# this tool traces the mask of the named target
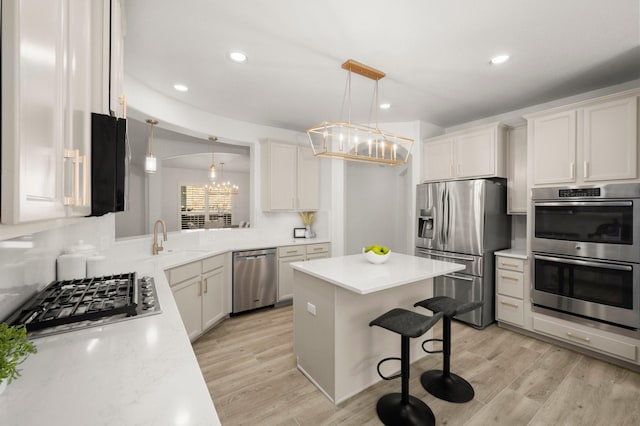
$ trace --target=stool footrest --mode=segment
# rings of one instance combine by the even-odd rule
[[[380,377],[385,380],[393,380],[402,376],[402,372],[392,376],[386,376],[382,374],[380,370],[380,366],[385,362],[394,360],[397,361],[401,361],[401,358],[397,357],[389,357],[381,360],[377,365],[377,371]]]
[[[428,339],[422,342],[422,348],[424,352],[431,354],[443,353],[443,350],[434,350],[434,351],[426,349],[425,346],[426,343],[435,342],[443,342],[443,339],[437,338],[431,338],[433,339]]]

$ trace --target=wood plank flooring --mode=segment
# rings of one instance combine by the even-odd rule
[[[410,393],[426,402],[435,414],[438,425],[640,425],[640,374],[493,325],[481,331],[453,322],[452,371],[466,378],[475,387],[475,399],[462,405],[442,401],[428,394],[420,385],[419,376],[425,370],[441,368],[441,355],[430,355],[411,365]],[[214,328],[194,343],[194,350],[223,425],[380,425],[375,410],[376,402],[383,394],[400,391],[400,380],[380,382],[336,407],[297,370],[292,344],[293,322],[291,305],[230,318]],[[434,328],[435,335],[441,335],[441,323]]]

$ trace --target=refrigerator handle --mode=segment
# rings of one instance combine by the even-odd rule
[[[445,228],[445,211],[446,189],[446,185],[442,191],[440,203],[440,209],[439,232],[439,239],[443,249],[445,242],[444,238],[446,237],[444,232]]]
[[[447,220],[447,234],[446,239],[448,244],[450,237],[451,228],[452,216],[452,212],[451,199],[449,190],[447,190],[447,209],[448,213]]]

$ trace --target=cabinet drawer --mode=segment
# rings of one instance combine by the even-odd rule
[[[502,295],[510,296],[516,298],[523,299],[524,293],[524,275],[523,273],[506,270],[496,269],[496,280],[497,292]]]
[[[224,266],[225,264],[225,258],[224,254],[219,256],[216,256],[208,258],[202,260],[202,272],[205,273]]]
[[[498,321],[504,321],[520,326],[524,326],[524,314],[523,301],[521,300],[506,296],[498,295],[496,299],[497,300],[496,307]]]
[[[592,349],[610,354],[636,362],[637,354],[637,349],[636,345],[583,330],[569,326],[550,320],[536,316],[533,316],[533,326],[534,330],[550,335],[579,346]]]
[[[515,271],[524,272],[524,265],[525,261],[523,259],[519,259],[508,257],[501,256],[497,256],[497,268]]]
[[[194,262],[171,269],[166,273],[170,285],[172,286],[186,280],[200,275],[201,271],[201,262],[197,261],[199,262]]]
[[[329,243],[319,243],[317,244],[311,244],[306,246],[306,254],[309,255],[320,253],[328,253],[329,251]]]
[[[306,249],[304,245],[301,245],[297,246],[291,246],[279,247],[278,250],[278,256],[279,258],[286,257],[290,256],[303,255],[306,253]]]

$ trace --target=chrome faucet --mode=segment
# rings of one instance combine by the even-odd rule
[[[158,246],[158,234],[157,225],[160,224],[162,225],[163,233],[163,240],[167,242],[167,235],[166,224],[162,219],[158,219],[154,224],[153,242],[152,251],[153,255],[157,255],[161,251],[163,251],[162,240]]]

